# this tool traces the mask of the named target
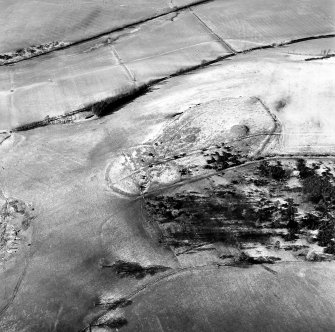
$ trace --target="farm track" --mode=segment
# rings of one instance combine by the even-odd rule
[[[128,179],[137,174],[144,171],[145,172],[154,166],[163,165],[174,160],[187,158],[191,156],[198,155],[206,151],[211,151],[217,149],[219,145],[212,145],[204,147],[200,149],[189,150],[186,154],[182,151],[175,151],[175,155],[166,157],[166,152],[163,158],[153,162],[132,172],[132,173],[122,178],[117,182],[111,182],[108,175],[112,165],[108,165],[105,175],[105,180],[109,188],[116,193],[122,196],[130,198],[140,198],[161,190],[180,186],[185,184],[194,182],[203,179],[208,178],[226,171],[261,162],[255,158],[259,157],[269,144],[273,137],[280,136],[280,141],[279,143],[282,147],[283,141],[283,135],[282,130],[283,126],[279,119],[261,99],[257,98],[264,108],[274,121],[274,126],[270,133],[259,134],[246,136],[239,139],[226,142],[225,144],[229,144],[258,136],[266,136],[261,146],[250,158],[250,160],[240,165],[229,167],[221,171],[212,172],[208,174],[192,177],[179,182],[161,188],[150,192],[144,192],[140,194],[133,194],[125,192],[115,187],[114,185],[124,180]],[[284,155],[271,156],[265,157],[261,159],[267,161],[283,159],[312,158],[316,158],[323,159],[327,158],[331,159],[335,158],[335,156],[330,155],[302,154],[287,155],[283,154]],[[183,155],[176,158],[176,155],[184,153]]]
[[[162,275],[150,281],[144,285],[126,295],[125,298],[132,300],[139,294],[148,288],[155,285],[168,278],[174,276],[190,271],[209,270],[216,270],[219,268],[228,268],[232,266],[230,265],[214,263],[210,264],[205,264],[205,265],[181,268],[176,268],[171,271],[163,272]],[[279,262],[276,262],[276,265],[280,264],[283,265],[292,263],[305,264],[307,263],[304,261],[283,261]],[[260,266],[267,266],[267,264],[257,264]],[[112,303],[104,303],[100,305],[108,305]],[[314,263],[308,263],[312,265]]]
[[[16,283],[12,293],[6,304],[1,308],[0,309],[0,321],[2,317],[10,307],[11,305],[14,301],[21,287],[23,281],[25,277],[33,256],[34,255],[33,248],[32,249],[34,242],[35,244],[35,229],[34,222],[31,227],[32,227],[32,232],[30,245],[27,253],[26,254],[24,265],[23,269]],[[0,198],[3,197],[7,199],[6,195],[3,192],[1,188],[0,191]]]
[[[324,159],[335,160],[335,155],[324,155],[302,154],[288,155],[282,154],[284,155],[271,156],[256,160],[251,160],[239,165],[229,167],[225,169],[220,171],[216,171],[209,174],[202,175],[189,178],[182,181],[165,186],[163,186],[159,189],[156,189],[152,191],[139,194],[132,194],[125,192],[120,189],[114,187],[110,182],[107,176],[111,166],[110,164],[107,168],[106,175],[107,186],[113,191],[117,194],[127,198],[136,200],[153,194],[160,191],[164,190],[178,187],[186,184],[195,182],[204,179],[232,170],[259,163],[263,161],[284,160],[292,160],[301,158]],[[126,177],[124,177],[121,181],[134,175],[144,169],[140,169],[131,174]],[[163,162],[159,164],[165,164]],[[169,160],[175,160],[171,159]]]
[[[24,131],[52,124],[64,124],[75,122],[73,118],[76,114],[88,111],[101,117],[105,115],[99,113],[102,107],[119,109],[146,93],[150,92],[150,88],[170,78],[193,72],[237,55],[264,49],[270,49],[316,39],[334,38],[335,34],[319,35],[252,48],[245,51],[236,51],[219,36],[214,33],[192,10],[191,8],[214,0],[203,0],[177,9],[171,0],[171,11],[157,15],[141,21],[100,34],[90,38],[75,42],[69,45],[24,59],[13,61],[10,65],[50,53],[65,49],[91,41],[115,32],[119,32],[174,13],[178,16],[180,12],[189,10],[222,45],[232,53],[223,55],[214,59],[205,61],[199,65],[184,69],[162,78],[151,81],[141,86],[137,84],[136,78],[115,51],[119,62],[133,83],[133,90],[116,98],[102,100],[96,103],[60,116],[51,117],[44,120],[17,127],[13,131]],[[247,136],[226,143],[227,144],[259,136],[264,136],[261,146],[248,161],[240,165],[229,167],[223,170],[211,172],[203,175],[185,178],[181,181],[150,191],[137,194],[129,194],[113,186],[108,176],[111,165],[108,165],[105,175],[105,180],[109,188],[117,194],[135,201],[141,199],[143,204],[145,197],[164,190],[177,187],[211,177],[225,172],[265,161],[304,158],[335,160],[335,155],[328,155],[298,154],[268,156],[257,160],[273,140],[279,136],[279,145],[283,146],[284,137],[283,132],[283,125],[272,110],[258,97],[259,101],[274,121],[274,125],[270,132]],[[140,287],[133,290],[125,297],[132,300],[142,293],[174,276],[178,276],[190,271],[215,270],[230,266],[222,264],[207,264],[201,266],[178,268],[160,274]],[[30,247],[23,269],[7,302],[0,310],[0,319],[11,306],[20,290],[35,250]],[[121,181],[131,177],[143,171],[147,172],[151,166],[163,165],[175,160],[175,156],[168,155],[169,146],[168,145],[162,158],[142,167],[120,180]],[[219,146],[211,145],[205,148],[191,150],[177,160],[197,155],[203,152],[203,149],[207,151],[215,151]],[[118,210],[99,225],[101,246],[103,248],[103,241],[102,237],[104,225],[120,212]],[[266,265],[259,265],[275,277],[278,273]],[[140,215],[142,222],[146,222],[142,203]],[[293,261],[284,261],[276,263],[281,265],[293,263]],[[304,61],[319,60],[324,58],[309,58]],[[0,144],[11,136],[11,131],[0,143]],[[91,331],[91,326],[82,329],[82,331]],[[98,305],[107,306],[112,303],[103,303]],[[184,151],[177,150],[175,154],[180,154]],[[34,228],[31,242],[34,242]],[[0,66],[5,66],[10,64],[0,64]],[[115,46],[110,45],[113,51]],[[307,263],[294,261],[294,263]]]
[[[15,299],[16,296],[19,291],[20,287],[25,276],[29,265],[30,260],[30,256],[26,259],[25,263],[24,268],[18,279],[18,280],[13,290],[12,294],[7,302],[0,310],[0,320],[5,313],[11,305]]]
[[[295,155],[280,155],[269,157],[265,157],[260,160],[251,160],[245,163],[227,168],[221,171],[217,171],[210,174],[202,175],[204,176],[199,176],[189,179],[185,179],[184,181],[165,186],[143,194],[135,196],[133,197],[140,198],[145,197],[161,191],[163,190],[175,188],[186,184],[195,182],[204,179],[209,178],[218,174],[223,173],[227,171],[233,170],[259,163],[263,161],[284,160],[292,160],[301,158],[322,159],[326,159],[333,160],[335,159],[335,155],[328,155],[324,156],[320,155],[310,155],[312,154],[306,155],[299,154]]]
[[[237,52],[237,51],[233,49],[231,45],[230,45],[221,37],[212,30],[197,14],[193,11],[191,7],[190,6],[190,10],[193,15],[204,27],[210,34],[214,36],[216,40],[217,40],[226,48],[233,54],[236,54]]]
[[[133,302],[141,293],[148,291],[153,287],[163,282],[168,281],[169,278],[181,275],[188,272],[196,271],[211,270],[216,271],[219,269],[228,268],[233,266],[238,267],[238,265],[222,264],[215,262],[197,266],[174,268],[166,272],[161,273],[159,276],[155,277],[122,297]],[[246,166],[258,163],[262,161],[280,160],[284,159],[289,160],[300,158],[306,158],[335,160],[335,155],[312,155],[298,154],[296,155],[286,155],[268,157],[261,160],[252,160],[244,164],[231,167],[226,169],[227,170],[237,169]],[[283,260],[275,263],[276,266],[287,266],[290,264],[306,266],[311,266],[316,263],[311,262],[291,260]],[[273,269],[266,263],[256,264],[272,275],[273,278],[277,278],[280,272]],[[146,222],[143,210],[143,200],[146,195],[142,193],[137,199],[142,199],[141,210],[141,214],[142,222]],[[106,307],[106,312],[116,309],[108,309],[109,306],[115,304],[112,302],[106,302],[102,303],[97,303],[96,306]],[[80,331],[87,332],[95,325],[90,325]],[[215,171],[215,174],[204,176],[204,178],[217,174]],[[191,180],[195,181],[199,180],[199,178]],[[160,188],[159,191],[167,188]],[[249,268],[254,268],[251,264]],[[149,194],[155,193],[153,192],[147,193]],[[177,186],[182,184],[176,184]]]
[[[142,293],[155,286],[167,280],[171,277],[175,277],[183,274],[189,272],[209,270],[208,271],[215,270],[233,267],[232,265],[215,263],[210,263],[199,266],[187,267],[175,268],[167,272],[163,272],[158,276],[137,288],[128,293],[119,297],[127,300],[134,301],[134,299]],[[270,265],[265,263],[263,264],[257,264],[256,269],[258,265],[261,269],[262,268],[273,276],[273,278],[277,278],[280,272],[274,270],[267,265]],[[284,261],[276,262],[276,265],[288,265],[293,264],[305,265],[307,264],[312,266],[315,263],[311,262],[299,261],[288,261]],[[102,303],[97,303],[95,306],[106,307],[106,312],[117,309],[108,309],[108,307],[115,304],[115,302],[106,302]],[[88,325],[79,332],[90,332],[92,327],[96,325]],[[256,267],[250,264],[250,268],[254,268]],[[234,265],[234,267],[238,267],[238,265]]]
[[[210,151],[217,149],[219,145],[212,145],[203,147],[200,149],[189,150],[189,152],[185,153],[181,150],[175,151],[175,155],[166,157],[169,147],[170,143],[174,140],[175,136],[173,136],[167,144],[168,146],[165,150],[163,158],[153,162],[146,166],[140,168],[136,170],[129,175],[120,179],[119,181],[122,181],[131,177],[143,171],[146,171],[153,166],[162,165],[177,159],[182,159],[194,155],[198,155],[205,151],[203,150]],[[251,158],[254,158],[258,156],[262,153],[269,143],[272,137],[278,135],[281,137],[282,124],[274,113],[264,103],[260,98],[256,97],[256,99],[260,102],[262,106],[272,119],[274,123],[273,128],[270,133],[250,135],[242,137],[242,138],[226,142],[225,144],[229,144],[260,136],[266,136],[265,140],[261,146],[254,154]],[[110,164],[107,168],[105,175],[105,179],[109,187],[113,187],[113,183],[108,179],[108,174],[112,166]],[[155,139],[153,144],[145,145],[145,146],[154,148],[154,143],[160,140],[160,136]],[[114,190],[119,194],[124,195],[125,193],[115,187]],[[181,127],[178,127],[178,131],[176,133],[182,128],[189,124],[191,120],[187,122]],[[169,125],[173,124],[182,114],[180,114],[177,118],[172,120]],[[177,154],[182,154],[184,156],[176,158]],[[133,197],[133,195],[125,195],[130,197]],[[137,147],[143,146],[142,144]],[[132,147],[136,148],[137,146]]]
[[[194,155],[198,155],[202,153],[205,148],[208,152],[216,149],[219,147],[216,145],[210,145],[212,146],[205,147],[200,149],[190,150],[190,152],[186,153],[181,157],[176,158],[173,156],[165,157],[162,159],[153,162],[146,166],[140,168],[134,171],[130,174],[120,179],[118,182],[128,179],[137,174],[144,171],[148,171],[151,167],[165,164],[169,162],[173,161],[177,159],[183,159]],[[105,179],[107,183],[108,187],[117,193],[127,197],[138,197],[142,195],[129,194],[123,191],[114,187],[116,183],[111,182],[108,176],[108,174],[111,169],[112,165],[110,163],[107,167],[105,174]],[[226,142],[227,144],[259,136],[267,135],[274,136],[281,134],[258,134],[254,135],[246,136],[240,139]],[[216,170],[215,172],[205,176],[212,176],[218,173]],[[195,179],[195,180],[202,179],[202,177],[193,177],[192,180]],[[178,151],[175,153],[182,153],[182,151]],[[226,170],[230,168],[224,169]],[[182,182],[183,184],[186,182]]]
[[[226,48],[234,55],[241,53],[247,53],[255,50],[273,48],[311,40],[335,37],[335,33],[318,35],[299,38],[267,45],[253,47],[247,50],[240,51],[236,51],[223,38],[219,36],[211,29],[205,23],[199,16],[192,11],[192,8],[211,2],[216,0],[200,0],[188,5],[177,7],[172,7],[171,9],[148,18],[142,19],[132,23],[123,26],[99,33],[99,34],[73,42],[67,44],[53,49],[24,58],[6,62],[4,63],[0,63],[0,66],[11,66],[16,63],[28,60],[48,54],[66,49],[92,41],[116,32],[120,32],[130,28],[135,28],[143,24],[168,15],[174,13],[178,16],[180,12],[188,11],[188,9],[207,30],[212,35]],[[314,58],[305,60],[307,61],[314,60]],[[323,58],[328,58],[328,56]]]
[[[178,7],[174,6],[168,10],[146,18],[110,30],[104,31],[91,37],[86,38],[78,40],[79,41],[72,42],[64,46],[53,49],[25,58],[15,60],[6,62],[7,63],[0,64],[0,66],[5,66],[12,65],[16,63],[24,61],[58,51],[62,50],[67,49],[74,46],[83,44],[100,38],[116,32],[120,32],[130,28],[134,28],[140,25],[168,15],[173,13],[177,13],[182,12],[188,10],[193,7],[214,1],[215,0],[201,0],[191,3],[191,4]]]
[[[269,144],[271,139],[275,134],[280,135],[280,140],[282,140],[283,135],[282,137],[283,132],[282,131],[283,125],[275,114],[264,102],[261,98],[257,97],[256,98],[261,104],[266,111],[272,119],[274,123],[274,127],[265,139],[258,150],[254,153],[254,157],[260,156]]]
[[[139,97],[149,92],[154,86],[167,80],[168,79],[197,71],[224,60],[229,59],[240,54],[246,54],[255,51],[265,49],[272,49],[306,41],[318,39],[334,38],[335,34],[327,34],[295,39],[278,43],[273,43],[268,45],[252,48],[234,53],[221,55],[211,60],[204,61],[200,64],[195,65],[188,68],[178,70],[174,73],[161,78],[152,80],[141,85],[138,85],[134,76],[129,70],[127,66],[123,67],[128,74],[133,84],[132,90],[117,96],[106,98],[94,103],[59,116],[49,117],[43,120],[21,125],[12,129],[12,131],[24,131],[52,124],[64,124],[73,122],[72,117],[80,113],[90,112],[92,116],[96,115],[100,117],[110,114],[112,109],[118,110],[137,99]],[[120,64],[124,64],[120,59]],[[67,46],[69,47],[73,46],[74,44]],[[106,112],[107,108],[109,111]]]

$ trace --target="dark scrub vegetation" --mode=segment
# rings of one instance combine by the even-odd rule
[[[275,180],[280,181],[287,179],[288,175],[288,173],[282,166],[281,162],[277,161],[276,165],[271,165],[266,161],[262,161],[259,167],[260,174],[261,176],[270,177]]]
[[[123,277],[134,277],[138,279],[141,279],[148,275],[155,275],[156,273],[163,272],[169,269],[169,267],[161,266],[153,266],[143,267],[139,264],[135,262],[129,262],[121,260],[117,260],[114,264],[110,265],[105,265],[102,267],[107,267],[111,268],[115,271],[118,276]]]
[[[147,197],[145,204],[151,220],[157,222],[162,230],[161,242],[174,248],[221,242],[239,247],[245,242],[250,241],[266,244],[272,234],[268,229],[286,229],[286,233],[281,235],[284,241],[293,241],[310,231],[317,230],[316,242],[324,248],[325,253],[334,254],[335,221],[333,217],[335,210],[335,189],[331,172],[327,170],[320,174],[316,170],[320,167],[316,165],[308,167],[302,158],[285,166],[279,161],[272,163],[263,160],[253,172],[252,177],[245,176],[242,172],[228,184],[224,186],[219,185],[196,192],[186,191],[171,195],[163,195]],[[210,167],[219,170],[228,167],[228,161],[238,164],[240,156],[233,157],[233,151],[212,155],[208,162]],[[291,178],[293,171],[298,171],[298,179],[301,185],[295,188],[289,188],[286,181]],[[258,190],[246,192],[240,185],[253,183]],[[308,212],[301,208],[302,203],[308,206]],[[293,249],[294,244],[286,246]]]

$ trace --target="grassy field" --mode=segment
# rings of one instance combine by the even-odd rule
[[[334,32],[331,3],[325,0],[317,3],[302,2],[299,7],[294,7],[291,2],[279,3],[275,1],[267,2],[265,11],[262,1],[256,0],[246,6],[243,2],[217,1],[192,7],[192,9],[176,10],[178,6],[188,5],[188,2],[177,2],[173,8],[170,3],[148,1],[140,5],[138,1],[130,3],[84,2],[82,6],[72,6],[70,2],[62,3],[50,1],[42,3],[38,1],[20,4],[14,1],[4,6],[2,21],[9,18],[5,25],[12,33],[3,33],[0,42],[0,59],[2,63],[0,70],[1,83],[0,87],[1,129],[11,129],[31,123],[43,121],[48,117],[54,120],[68,114],[71,121],[71,114],[95,105],[100,102],[113,103],[115,99],[136,94],[137,89],[162,79],[212,63],[259,46],[271,46],[301,38],[311,38],[328,35]],[[311,66],[299,80],[307,80],[311,76],[319,80],[314,85],[329,83],[323,79],[324,74],[315,75],[314,70],[319,71],[318,66]],[[294,80],[298,78],[296,73],[303,65],[292,64],[288,71],[284,68],[278,69],[279,76],[292,75]],[[332,54],[330,43],[320,47],[320,53]],[[256,70],[267,71],[278,70],[267,66]],[[116,32],[110,33],[116,26],[127,27]],[[104,35],[91,40],[90,37],[106,31]],[[255,69],[245,68],[246,73],[255,74]],[[4,66],[9,61],[22,61],[9,66]],[[34,22],[39,21],[35,16],[44,20],[34,27]],[[5,53],[10,50],[14,51],[13,58]],[[23,20],[24,15],[31,17],[31,21]],[[130,27],[126,25],[132,22],[139,22]],[[79,44],[68,46],[72,43],[80,40]],[[274,89],[278,89],[277,83],[271,85]],[[49,15],[41,15],[42,11],[47,11]],[[251,11],[249,6],[260,9]],[[23,28],[19,25],[23,22],[27,25]],[[66,45],[69,47],[59,51]]]
[[[132,298],[133,303],[124,309],[124,316],[127,322],[121,330],[128,331],[261,331],[314,331],[319,330],[332,332],[335,322],[332,314],[334,299],[333,283],[334,267],[326,264],[288,264],[274,267],[272,273],[261,267],[247,269],[233,268],[211,268],[192,271],[186,271],[160,281]]]

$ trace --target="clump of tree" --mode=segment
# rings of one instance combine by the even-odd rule
[[[293,199],[292,198],[288,198],[285,203],[281,206],[281,217],[284,222],[286,222],[286,227],[288,231],[288,233],[286,237],[287,240],[292,240],[296,238],[296,233],[299,232],[300,226],[299,222],[298,222],[296,217],[298,209],[297,208],[297,204],[295,204]]]
[[[301,179],[305,179],[312,176],[316,175],[315,170],[306,166],[306,161],[303,159],[298,159],[297,162],[297,169],[299,172],[299,176]]]
[[[303,192],[308,198],[311,202],[315,204],[320,203],[326,203],[327,205],[335,203],[335,189],[329,180],[328,176],[322,176],[315,174],[315,175],[308,177],[303,180]]]
[[[254,179],[253,182],[257,187],[260,187],[268,185],[269,182],[267,180],[263,179]]]
[[[215,153],[211,154],[209,159],[207,161],[207,165],[204,166],[204,168],[209,169],[213,169],[219,171],[226,169],[230,167],[242,164],[241,158],[243,158],[242,155],[237,152],[229,152],[232,150],[228,147],[223,148],[220,152],[216,151]]]
[[[329,216],[325,218],[324,218],[320,221],[320,225],[319,232],[317,238],[320,246],[324,246],[329,249],[327,250],[334,249],[335,228],[335,221],[333,217]]]
[[[272,165],[267,161],[262,161],[258,168],[260,175],[265,177],[269,177],[277,181],[281,181],[286,180],[288,176],[288,172],[284,169],[280,161],[276,161],[278,162],[274,165]]]
[[[301,220],[301,226],[302,228],[306,228],[310,230],[315,230],[319,229],[320,223],[320,216],[312,213],[307,213]]]
[[[121,277],[134,277],[138,279],[142,279],[143,278],[147,275],[153,275],[160,272],[163,272],[169,269],[169,267],[157,265],[155,265],[144,267],[139,264],[135,262],[129,262],[121,260],[117,260],[114,264],[106,266],[103,267],[109,267],[113,269],[116,273],[118,275]]]

